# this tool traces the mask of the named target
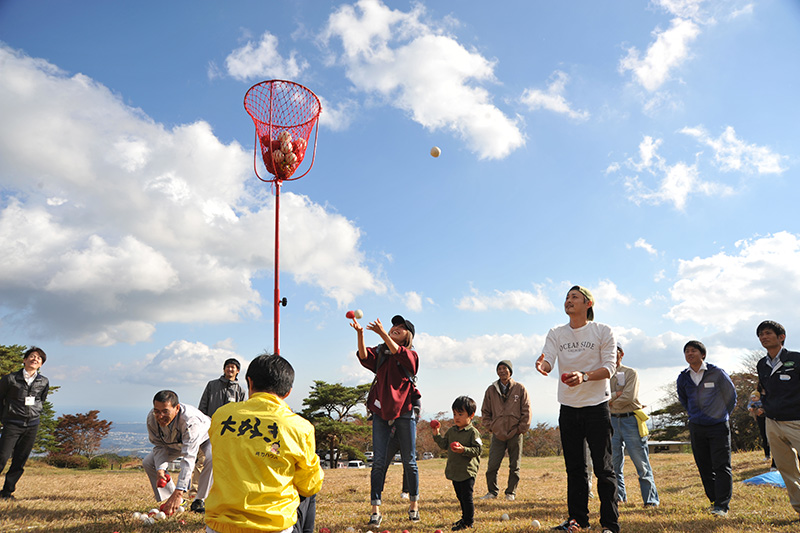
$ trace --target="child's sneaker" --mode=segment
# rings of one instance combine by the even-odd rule
[[[419,512],[418,510],[409,510],[408,512],[409,520],[417,522],[420,521],[420,517]]]
[[[377,513],[371,515],[370,519],[367,525],[369,526],[376,527],[380,526],[382,519],[382,515],[381,515]]]

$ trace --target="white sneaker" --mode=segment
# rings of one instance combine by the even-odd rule
[[[497,495],[489,492],[480,498],[482,500],[496,499],[497,497]]]
[[[409,498],[409,493],[405,492],[402,492],[401,495],[401,499],[405,499],[408,500]]]
[[[711,514],[721,518],[723,518],[727,517],[728,513],[728,511],[721,509],[712,509]]]
[[[513,494],[505,494],[505,500],[510,501],[514,501],[515,499],[515,495]]]

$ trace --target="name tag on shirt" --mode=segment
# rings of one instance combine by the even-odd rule
[[[33,396],[29,396],[25,397],[25,405],[27,406],[31,406],[35,405],[35,397]]]
[[[704,382],[704,387],[707,388],[713,388],[715,387],[715,383],[713,382],[706,382],[705,384]]]
[[[617,383],[619,387],[624,387],[625,385],[625,374],[618,374],[617,377]]]
[[[780,374],[780,380],[787,381],[791,379],[791,376],[787,374]]]

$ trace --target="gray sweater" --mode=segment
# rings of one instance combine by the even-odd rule
[[[237,381],[230,381],[224,375],[215,380],[209,381],[203,393],[198,406],[198,409],[208,416],[211,417],[218,408],[228,403],[242,401],[246,399],[246,395],[244,391]]]

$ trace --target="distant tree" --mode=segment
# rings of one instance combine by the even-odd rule
[[[523,455],[539,457],[561,455],[562,453],[562,448],[559,428],[550,426],[547,423],[539,422],[525,434],[523,444]]]
[[[322,450],[328,447],[331,467],[335,468],[340,457],[346,454],[350,457],[364,459],[363,451],[358,448],[357,443],[362,440],[371,432],[371,428],[364,416],[352,412],[356,407],[365,403],[371,384],[364,384],[349,388],[339,383],[330,384],[316,379],[308,397],[303,400],[304,409],[302,415],[314,424],[318,449]]]
[[[659,441],[669,441],[673,440],[682,441],[686,441],[689,439],[688,432],[688,414],[678,399],[676,382],[672,382],[662,386],[662,391],[664,395],[658,403],[664,406],[650,413],[652,427],[650,440]]]
[[[48,400],[43,403],[43,408],[40,418],[40,425],[33,451],[36,453],[45,453],[56,449],[56,442],[53,436],[53,432],[56,424],[54,407],[51,402]],[[19,370],[23,367],[22,360],[23,355],[28,347],[21,345],[0,345],[0,377]],[[59,387],[51,384],[49,391],[49,396],[58,391]]]
[[[92,410],[87,413],[73,415],[67,414],[59,417],[54,431],[54,435],[59,444],[59,453],[67,455],[79,455],[91,459],[99,449],[102,441],[108,434],[113,424],[105,420],[98,419],[99,410]]]
[[[754,450],[759,448],[761,444],[759,430],[756,422],[748,411],[747,406],[750,394],[757,388],[757,378],[755,374],[743,372],[738,372],[730,375],[735,386],[737,394],[736,406],[730,417],[732,447],[733,451],[742,450]]]

